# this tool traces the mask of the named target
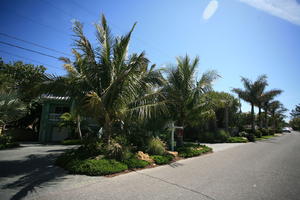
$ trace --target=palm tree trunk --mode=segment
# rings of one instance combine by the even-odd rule
[[[251,103],[251,116],[252,120],[251,125],[252,132],[254,135],[255,131],[255,116],[254,109],[254,105],[255,104]]]
[[[229,130],[229,126],[228,128],[229,124],[228,126],[229,120],[229,116],[228,107],[226,107],[225,110],[225,119],[224,117],[225,121],[224,119],[225,123],[225,129],[227,133]]]
[[[81,128],[81,124],[80,115],[77,115],[77,126],[78,134],[81,141],[82,139],[82,135]]]
[[[267,105],[264,110],[265,114],[264,115],[265,121],[264,119],[265,123],[265,128],[268,128],[268,116],[267,115],[268,109]]]
[[[261,106],[257,107],[259,108],[259,126],[261,129],[263,125],[262,124],[262,119],[261,110]]]

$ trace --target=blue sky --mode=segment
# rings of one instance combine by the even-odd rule
[[[135,22],[139,22],[134,32],[130,46],[130,52],[138,52],[145,51],[149,59],[159,67],[175,63],[175,57],[187,54],[193,57],[198,55],[200,59],[199,73],[212,69],[217,70],[222,77],[216,82],[214,88],[218,91],[229,91],[234,87],[242,87],[239,77],[244,76],[254,80],[259,74],[267,74],[269,79],[269,89],[276,88],[283,89],[284,93],[277,98],[289,109],[293,109],[296,104],[300,103],[299,80],[300,70],[300,0],[191,0],[187,1],[179,0],[154,0],[150,1],[132,0],[123,1],[119,0],[108,1],[100,0],[88,0],[84,1],[74,0],[1,0],[0,22],[1,32],[33,42],[70,54],[72,46],[72,20],[76,19],[84,23],[86,33],[93,42],[95,42],[93,23],[99,20],[100,12],[105,14],[114,34],[119,35],[126,33]],[[6,61],[23,60],[28,63],[40,64],[39,62],[46,64],[49,73],[64,74],[62,63],[54,59],[0,44],[0,55]],[[18,41],[0,35],[0,40],[47,53],[58,57],[63,55],[40,48]],[[243,111],[248,111],[250,106],[243,102]],[[7,54],[11,52],[14,56]]]

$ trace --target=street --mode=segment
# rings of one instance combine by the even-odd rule
[[[300,199],[300,132],[291,132],[278,137],[253,143],[243,144],[202,156],[179,161],[168,165],[129,173],[113,177],[94,177],[69,175],[59,168],[52,165],[43,165],[44,154],[40,154],[41,168],[35,166],[31,172],[27,167],[33,166],[28,164],[29,160],[18,162],[9,156],[9,151],[13,152],[13,150],[0,151],[0,182],[1,188],[0,199],[43,199],[123,199],[193,199],[211,199],[220,200],[253,199],[279,200],[284,199],[295,200]],[[47,162],[51,162],[52,154],[47,156]],[[25,174],[21,174],[23,164],[25,168]],[[60,147],[61,151],[67,147]],[[13,161],[16,166],[12,166]]]

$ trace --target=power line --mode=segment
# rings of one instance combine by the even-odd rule
[[[52,51],[57,53],[62,54],[69,56],[73,56],[70,54],[69,54],[53,49],[39,44],[29,41],[13,36],[10,35],[5,33],[0,32],[0,35],[13,39],[29,44],[42,48]]]
[[[28,61],[39,63],[45,66],[46,66],[62,70],[61,68],[51,65],[47,64],[44,63],[30,58],[22,56],[12,53],[6,51],[0,50],[0,52],[16,57],[23,59],[30,60]]]
[[[169,57],[170,56],[166,53],[160,50],[160,49],[153,45],[151,45],[147,42],[146,42],[140,38],[135,36],[135,37],[140,43],[144,43],[144,45],[146,45],[150,47],[152,46],[153,49],[153,46],[156,50],[165,55]],[[85,7],[80,4],[74,0],[72,0],[73,4],[75,5],[82,10],[83,10],[89,15],[92,17],[95,17],[90,13],[92,12]],[[123,32],[125,31],[123,30],[115,24],[114,25],[111,21],[110,24],[120,31]],[[158,54],[155,50],[154,52],[156,52],[158,56]]]
[[[47,27],[45,28],[51,29],[51,30],[61,34],[61,35],[65,35],[70,36],[69,33],[65,32],[66,31],[61,30],[49,25],[42,23],[38,22],[38,21],[26,16],[22,15],[18,13],[14,10],[10,9],[7,10],[9,10],[15,14],[15,16],[17,16],[18,17],[26,20],[39,25],[42,26]],[[2,9],[5,11],[8,11],[4,9]]]
[[[31,52],[45,56],[59,60],[59,57],[56,57],[42,52],[30,49],[23,47],[13,44],[1,41],[0,42],[2,44],[3,44],[17,48]]]

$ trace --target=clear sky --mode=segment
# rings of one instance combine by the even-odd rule
[[[193,57],[198,55],[200,59],[199,73],[212,69],[217,70],[222,77],[216,82],[214,88],[218,91],[225,91],[230,92],[233,87],[242,87],[240,80],[241,75],[254,80],[259,74],[268,74],[269,89],[276,88],[284,90],[283,94],[277,98],[289,109],[293,109],[296,104],[300,103],[299,78],[300,72],[300,0],[169,0],[153,0],[149,1],[143,0],[88,0],[82,1],[74,0],[1,0],[0,32],[33,42],[70,54],[72,46],[72,21],[76,19],[84,23],[86,33],[92,41],[96,42],[94,35],[95,31],[93,23],[99,21],[101,12],[105,14],[114,34],[119,35],[126,33],[135,22],[139,22],[134,32],[130,46],[130,52],[140,52],[144,50],[149,59],[159,67],[175,63],[175,57],[187,54]],[[62,63],[52,58],[43,56],[0,44],[0,55],[6,61],[22,60],[28,63],[40,64],[39,62],[46,64],[49,73],[64,74]],[[46,53],[58,57],[63,55],[0,35],[0,41],[7,42]],[[243,103],[243,111],[249,111],[249,104]]]

